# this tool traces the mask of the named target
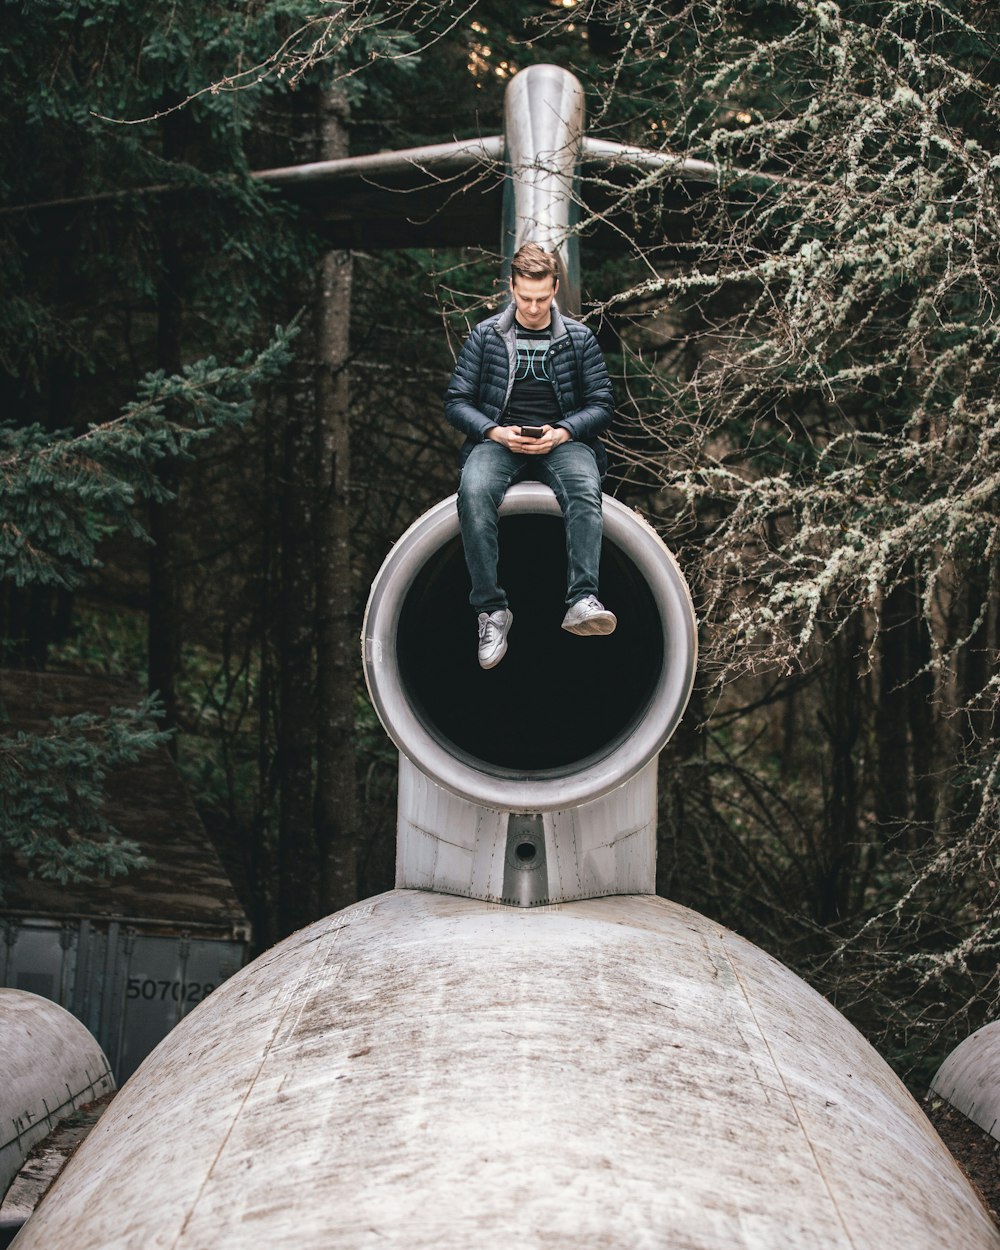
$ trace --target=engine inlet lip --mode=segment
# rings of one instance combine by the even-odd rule
[[[362,639],[366,685],[380,721],[395,745],[420,771],[448,791],[495,810],[540,812],[567,809],[601,797],[627,782],[661,750],[680,721],[693,685],[697,654],[696,621],[688,587],[671,552],[640,515],[606,494],[603,499],[604,537],[628,557],[646,581],[661,621],[664,641],[664,659],[645,712],[626,737],[569,768],[519,775],[491,768],[447,746],[422,720],[407,697],[396,648],[396,628],[406,597],[425,565],[443,546],[460,535],[455,495],[451,495],[419,517],[394,545],[373,582],[365,614]],[[501,516],[545,514],[561,517],[560,507],[549,487],[529,481],[510,488],[501,507]]]

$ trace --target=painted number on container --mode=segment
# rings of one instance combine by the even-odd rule
[[[166,980],[155,980],[147,978],[129,978],[127,986],[127,997],[131,999],[142,999],[148,1001],[172,1001],[176,1003],[198,1003],[215,988],[214,983],[189,983]]]

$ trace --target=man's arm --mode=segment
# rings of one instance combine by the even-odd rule
[[[470,334],[460,353],[445,396],[444,409],[446,420],[469,437],[482,441],[492,429],[497,428],[497,423],[483,413],[476,405],[478,398],[483,356],[483,334],[477,326]]]
[[[556,426],[565,428],[573,439],[590,439],[598,436],[610,426],[614,413],[614,398],[612,385],[603,354],[593,333],[587,330],[583,341],[579,368],[582,382],[582,403],[579,409],[562,417]]]

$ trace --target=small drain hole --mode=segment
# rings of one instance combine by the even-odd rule
[[[534,844],[527,842],[523,842],[517,845],[515,852],[518,860],[524,863],[528,863],[535,859],[538,850]]]

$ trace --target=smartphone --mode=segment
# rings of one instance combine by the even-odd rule
[[[545,431],[543,427],[533,426],[522,426],[520,429],[520,436],[530,438],[540,438],[544,435]]]

